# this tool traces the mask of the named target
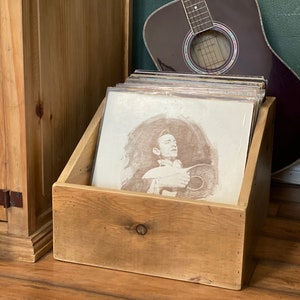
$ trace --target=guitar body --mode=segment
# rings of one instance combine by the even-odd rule
[[[253,76],[263,76],[268,80],[267,95],[277,97],[277,106],[274,141],[273,162],[273,170],[279,169],[293,162],[300,157],[300,82],[298,78],[284,63],[272,49],[266,40],[262,25],[258,4],[255,0],[207,0],[206,3],[212,19],[215,26],[207,31],[199,34],[201,43],[195,45],[196,37],[192,33],[181,1],[173,1],[157,10],[145,21],[144,32],[144,39],[146,47],[158,70],[171,72],[186,73],[242,75]],[[214,53],[210,53],[212,47],[208,44],[215,33],[219,36],[224,36],[225,41],[229,41]],[[210,65],[205,61],[213,60],[214,64]],[[202,53],[208,57],[201,58]],[[224,55],[225,59],[219,62]],[[218,42],[224,43],[220,38]],[[202,43],[205,39],[209,40]]]

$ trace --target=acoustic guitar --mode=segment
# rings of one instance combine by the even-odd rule
[[[177,0],[169,3],[155,11],[149,16],[144,25],[144,41],[150,55],[158,70],[172,72],[187,73],[258,76],[264,76],[267,81],[267,95],[277,97],[277,103],[273,156],[273,171],[286,166],[300,157],[300,81],[296,75],[272,49],[266,39],[262,24],[261,17],[257,1],[253,0]]]
[[[181,198],[200,199],[207,197],[209,195],[211,195],[216,184],[216,175],[213,166],[206,164],[197,164],[187,168],[177,168],[166,166],[157,167],[150,170],[144,174],[143,179],[147,179],[166,178],[177,173],[189,173],[190,179],[186,187],[185,188],[163,189],[161,192],[162,195],[177,197]]]

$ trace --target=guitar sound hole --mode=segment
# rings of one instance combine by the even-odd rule
[[[192,176],[188,186],[188,189],[195,191],[199,190],[200,189],[204,186],[204,182],[202,178],[199,176]]]
[[[202,74],[219,74],[226,73],[236,62],[238,55],[238,41],[234,33],[228,27],[221,23],[215,22],[213,28],[195,35],[191,31],[187,33],[187,35],[183,44],[183,53],[186,64],[194,72]]]
[[[213,30],[209,30],[195,36],[191,44],[190,52],[193,62],[202,69],[210,71],[215,70],[220,68],[230,59],[231,53],[231,44],[227,37],[218,31]]]

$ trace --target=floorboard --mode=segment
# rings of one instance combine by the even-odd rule
[[[167,300],[200,300],[204,299],[225,300],[237,299],[241,300],[262,299],[266,300],[291,299],[300,299],[300,189],[289,186],[285,195],[285,185],[280,184],[272,187],[271,199],[268,212],[268,216],[257,246],[255,254],[258,262],[250,282],[240,291],[235,291],[185,282],[106,269],[58,261],[53,258],[52,252],[48,253],[36,263],[28,263],[4,260],[0,260],[0,281],[2,286],[0,299],[61,299],[65,300],[74,299],[90,299]],[[274,192],[277,189],[279,195]]]
[[[271,261],[261,261],[258,265],[255,273],[252,279],[251,284],[252,287],[257,287],[265,289],[275,290],[279,292],[287,292],[300,295],[300,280],[299,282],[300,274],[300,265],[296,265],[283,263],[279,263]]]

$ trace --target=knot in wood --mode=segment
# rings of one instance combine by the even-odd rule
[[[138,224],[136,227],[136,232],[140,235],[146,235],[148,231],[147,227],[146,226],[142,224]]]

